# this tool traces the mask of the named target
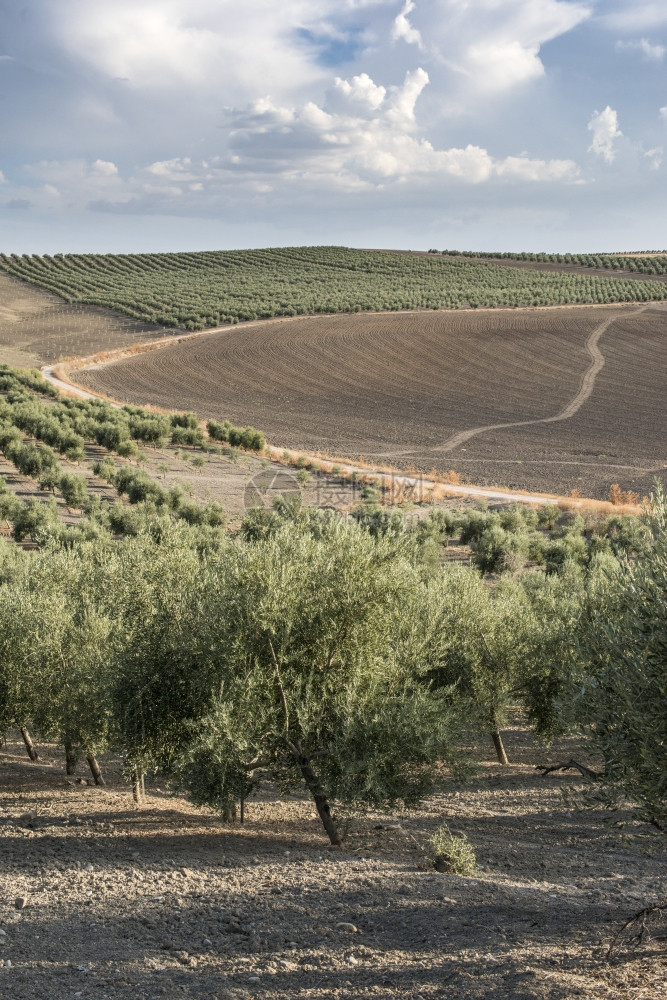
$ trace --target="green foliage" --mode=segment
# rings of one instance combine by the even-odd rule
[[[64,473],[60,478],[58,486],[63,497],[68,506],[74,508],[83,508],[89,498],[87,487],[87,483],[85,477],[72,473]]]
[[[403,626],[399,598],[406,587],[419,585],[406,564],[391,558],[391,548],[336,518],[319,539],[288,523],[261,543],[238,544],[225,550],[223,561],[199,569],[184,591],[180,577],[176,596],[164,594],[169,610],[147,622],[144,614],[136,642],[151,655],[132,655],[134,666],[124,689],[130,703],[139,689],[151,708],[141,754],[175,773],[196,800],[223,808],[256,782],[258,767],[287,788],[304,781],[315,798],[386,805],[398,799],[412,804],[432,786],[435,760],[452,757],[452,715],[397,663],[392,649]],[[193,639],[191,625],[195,607],[199,607],[197,636]]]
[[[477,872],[477,864],[474,850],[465,834],[456,835],[451,832],[447,824],[442,824],[430,840],[430,859],[433,866],[439,871],[466,877],[474,876]]]
[[[667,828],[667,622],[667,506],[660,488],[653,500],[648,526],[651,540],[644,559],[636,563],[624,561],[597,601],[596,613],[587,616],[580,634],[581,675],[568,693],[567,713],[576,720],[604,761],[602,787],[593,798],[611,805],[627,799],[636,804],[638,815],[662,829]]]
[[[494,573],[515,570],[522,566],[528,553],[528,540],[525,534],[503,529],[499,524],[490,524],[471,544],[474,554],[474,561],[482,573]]]
[[[13,508],[11,519],[13,523],[12,536],[16,542],[29,539],[38,544],[42,544],[60,533],[62,528],[55,502],[52,498],[47,504],[31,500]]]
[[[552,504],[548,504],[539,508],[538,513],[538,524],[543,527],[553,529],[561,516],[562,512],[558,506]]]
[[[52,398],[58,397],[59,393],[55,386],[45,380],[38,369],[13,368],[5,364],[0,364],[0,391],[7,392],[23,387]]]
[[[111,621],[99,604],[100,588],[97,582],[97,560],[71,556],[68,552],[53,550],[34,561],[28,570],[4,584],[0,604],[0,671],[9,702],[4,707],[4,720],[22,724],[29,720],[43,736],[82,748],[85,753],[95,754],[106,747],[110,716],[105,688],[106,674],[103,667]]]
[[[436,689],[448,691],[448,697],[465,705],[472,717],[477,716],[487,733],[491,734],[504,723],[511,695],[518,682],[520,665],[524,662],[532,635],[530,624],[530,608],[520,585],[509,580],[491,592],[479,576],[464,567],[449,567],[429,582],[426,600],[417,607],[406,610],[427,651],[427,660],[423,670],[424,681]]]
[[[418,256],[334,247],[303,247],[193,253],[121,255],[0,255],[0,267],[15,276],[51,290],[69,302],[82,302],[121,311],[144,321],[195,329],[274,316],[379,310],[524,306],[625,301],[661,300],[664,290],[661,283],[611,276],[615,267],[610,263],[610,278],[593,275],[516,269],[464,257]],[[659,257],[650,262],[627,259],[627,269],[647,271],[661,266]]]
[[[206,443],[206,439],[202,430],[198,427],[193,428],[178,425],[173,428],[171,435],[171,443],[175,445],[184,445],[194,447],[203,447]]]

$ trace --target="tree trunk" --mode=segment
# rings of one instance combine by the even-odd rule
[[[31,761],[36,762],[38,759],[38,754],[34,745],[27,727],[21,727],[20,731],[25,744],[26,749]]]
[[[245,812],[245,799],[241,797],[240,802],[240,824],[244,826]]]
[[[503,765],[509,765],[509,761],[506,754],[502,738],[500,731],[497,729],[490,734],[496,751],[499,763]]]
[[[142,786],[143,774],[141,770],[137,768],[132,770],[131,775],[133,798],[136,806],[139,807],[143,801]]]
[[[97,759],[92,755],[87,755],[87,759],[95,784],[99,786],[105,786],[105,782]]]
[[[314,800],[318,813],[332,845],[341,846],[342,841],[336,825],[332,816],[328,800],[310,764],[309,758],[304,755],[297,746],[296,758],[304,780]]]
[[[77,762],[77,757],[73,745],[69,742],[65,742],[66,773],[68,775],[72,775],[74,774]]]

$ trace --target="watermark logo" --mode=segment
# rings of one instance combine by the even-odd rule
[[[258,507],[273,509],[275,498],[282,497],[288,500],[300,497],[302,492],[301,487],[295,476],[289,470],[281,468],[269,468],[258,473],[246,483],[244,494],[244,506],[246,510]]]

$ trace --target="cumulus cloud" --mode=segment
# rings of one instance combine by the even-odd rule
[[[54,10],[44,9],[61,46],[76,60],[86,63],[96,74],[124,82],[135,91],[175,93],[184,87],[195,93],[213,95],[223,88],[226,98],[247,96],[261,78],[263,86],[283,92],[294,86],[302,86],[324,77],[324,70],[313,56],[313,47],[298,41],[296,27],[311,28],[313,39],[320,34],[319,27],[336,8],[332,0],[256,0],[246,5],[216,0],[113,0],[60,0]]]
[[[595,112],[588,125],[588,130],[594,134],[589,150],[602,157],[606,162],[611,164],[615,158],[614,142],[623,135],[618,126],[618,113],[608,105],[602,112]]]
[[[659,109],[660,116],[664,119],[663,120],[667,122],[667,104]]]
[[[406,74],[405,80],[402,86],[392,88],[388,107],[386,113],[388,119],[398,123],[410,123],[415,121],[415,105],[422,92],[429,82],[429,77],[425,70],[420,68]]]
[[[377,110],[384,101],[386,94],[386,87],[376,85],[367,73],[362,73],[349,81],[336,77],[334,86],[347,99],[364,105],[371,110]]]
[[[371,116],[361,116],[352,105],[361,86],[354,81],[346,87],[343,80],[337,87],[339,94],[348,94],[350,107],[332,113],[312,103],[296,108],[279,107],[266,100],[254,103],[248,112],[236,116],[231,133],[229,167],[250,174],[257,172],[272,176],[274,180],[309,180],[327,178],[328,183],[344,188],[383,186],[392,182],[418,181],[427,178],[456,178],[469,183],[481,183],[495,176],[506,180],[539,181],[577,181],[580,171],[572,160],[539,160],[521,156],[497,160],[485,149],[477,145],[439,149],[419,134],[415,114],[416,101],[428,82],[428,75],[421,69],[408,73],[402,86],[391,88],[380,98],[379,90],[370,78],[362,83],[361,93],[371,93],[377,106]]]
[[[544,76],[545,69],[539,55],[542,45],[572,30],[590,16],[592,7],[587,3],[557,0],[440,0],[432,0],[429,10],[428,32],[429,48],[433,54],[458,75],[464,88],[475,93],[501,93]]]
[[[627,41],[617,41],[616,46],[617,51],[638,52],[645,60],[658,62],[662,60],[667,52],[667,48],[663,45],[658,43],[651,43],[646,37],[639,40]]]
[[[405,4],[401,12],[395,19],[393,23],[391,35],[393,41],[402,40],[409,44],[415,44],[423,49],[421,34],[419,30],[414,28],[408,19],[408,15],[414,11],[416,6],[413,0],[406,0]]]

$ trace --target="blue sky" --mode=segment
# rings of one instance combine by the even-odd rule
[[[663,0],[279,0],[41,0],[0,0],[0,249],[9,252],[131,252],[331,243],[365,247],[566,250],[667,249],[667,2]]]

